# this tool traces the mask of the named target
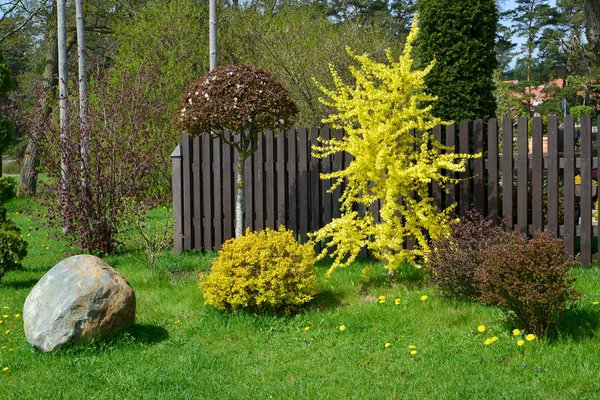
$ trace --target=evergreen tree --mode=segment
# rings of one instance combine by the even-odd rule
[[[449,121],[482,119],[486,120],[495,116],[496,103],[493,93],[494,88],[493,73],[497,65],[495,50],[495,39],[498,16],[497,6],[495,0],[476,0],[469,2],[458,2],[454,0],[420,0],[420,46],[419,53],[421,62],[425,65],[435,59],[436,63],[431,73],[426,76],[425,82],[430,94],[438,97],[438,101],[433,104],[433,115]]]

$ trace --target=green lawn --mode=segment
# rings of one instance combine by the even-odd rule
[[[591,304],[600,300],[600,271],[597,267],[577,270],[579,290],[585,293],[578,303],[577,311],[569,314],[561,325],[559,337],[550,341],[536,340],[519,347],[498,310],[481,306],[458,303],[440,298],[433,287],[424,286],[419,272],[409,268],[400,272],[398,282],[389,285],[384,269],[377,265],[369,282],[365,284],[360,276],[366,261],[337,272],[323,286],[323,293],[301,314],[286,317],[259,316],[243,313],[227,315],[204,305],[197,278],[198,272],[208,270],[212,254],[163,254],[155,267],[146,266],[140,253],[126,252],[105,259],[129,280],[137,296],[137,317],[135,325],[123,334],[105,343],[44,354],[33,350],[24,337],[20,315],[25,298],[38,279],[70,250],[41,228],[24,213],[14,214],[28,204],[16,199],[8,205],[9,214],[21,226],[30,246],[23,270],[9,273],[0,284],[0,304],[2,308],[0,332],[0,399],[331,399],[585,399],[600,399],[600,306]],[[486,346],[484,340],[495,335],[499,340]],[[478,325],[486,325],[486,332],[477,332]],[[417,354],[411,355],[409,346],[416,346]],[[321,277],[328,265],[319,265]],[[379,296],[387,296],[384,304],[379,303]]]

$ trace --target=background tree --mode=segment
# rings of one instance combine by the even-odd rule
[[[462,119],[472,120],[480,118],[486,120],[495,116],[496,103],[493,94],[493,73],[497,65],[494,48],[498,15],[495,0],[477,0],[469,2],[459,2],[451,0],[419,0],[420,22],[419,56],[422,64],[426,65],[433,59],[437,60],[434,69],[424,78],[428,93],[437,97],[432,110],[433,114],[441,119],[458,121]]]
[[[181,101],[175,127],[186,132],[189,136],[198,136],[208,134],[218,137],[226,143],[234,146],[238,153],[238,158],[236,167],[237,173],[236,212],[235,233],[237,238],[243,234],[244,208],[244,161],[257,150],[257,137],[264,129],[287,129],[291,124],[298,110],[284,86],[267,71],[250,66],[228,65],[219,67],[203,76],[189,86]],[[234,135],[230,142],[224,134],[227,129]]]
[[[587,39],[591,46],[596,56],[600,60],[600,3],[596,0],[584,0],[584,5],[586,21],[586,29]]]
[[[14,139],[13,134],[13,123],[10,119],[0,116],[0,160],[2,155]],[[0,52],[0,97],[4,98],[6,94],[13,88],[13,84],[9,67],[5,62]],[[0,178],[2,175],[1,170],[0,172]]]

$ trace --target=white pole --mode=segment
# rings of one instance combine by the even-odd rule
[[[210,69],[211,71],[217,68],[218,63],[217,38],[217,7],[216,0],[209,0],[209,42],[210,64]]]

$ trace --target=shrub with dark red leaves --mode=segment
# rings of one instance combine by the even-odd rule
[[[544,233],[537,233],[534,239],[528,240],[525,236],[515,233],[505,233],[501,242],[483,249],[482,253],[483,261],[475,276],[478,286],[481,291],[481,301],[486,304],[499,307],[515,327],[542,336],[553,335],[565,311],[580,295],[573,286],[576,278],[570,271],[575,265],[566,255],[563,241]]]
[[[472,211],[467,215],[451,225],[451,236],[433,240],[427,264],[429,276],[429,282],[438,286],[443,295],[469,301],[477,300],[480,295],[480,291],[475,282],[475,271],[480,265],[482,261],[481,251],[486,247],[497,242],[502,232],[501,226],[495,225],[491,219],[482,217],[479,213]]]

